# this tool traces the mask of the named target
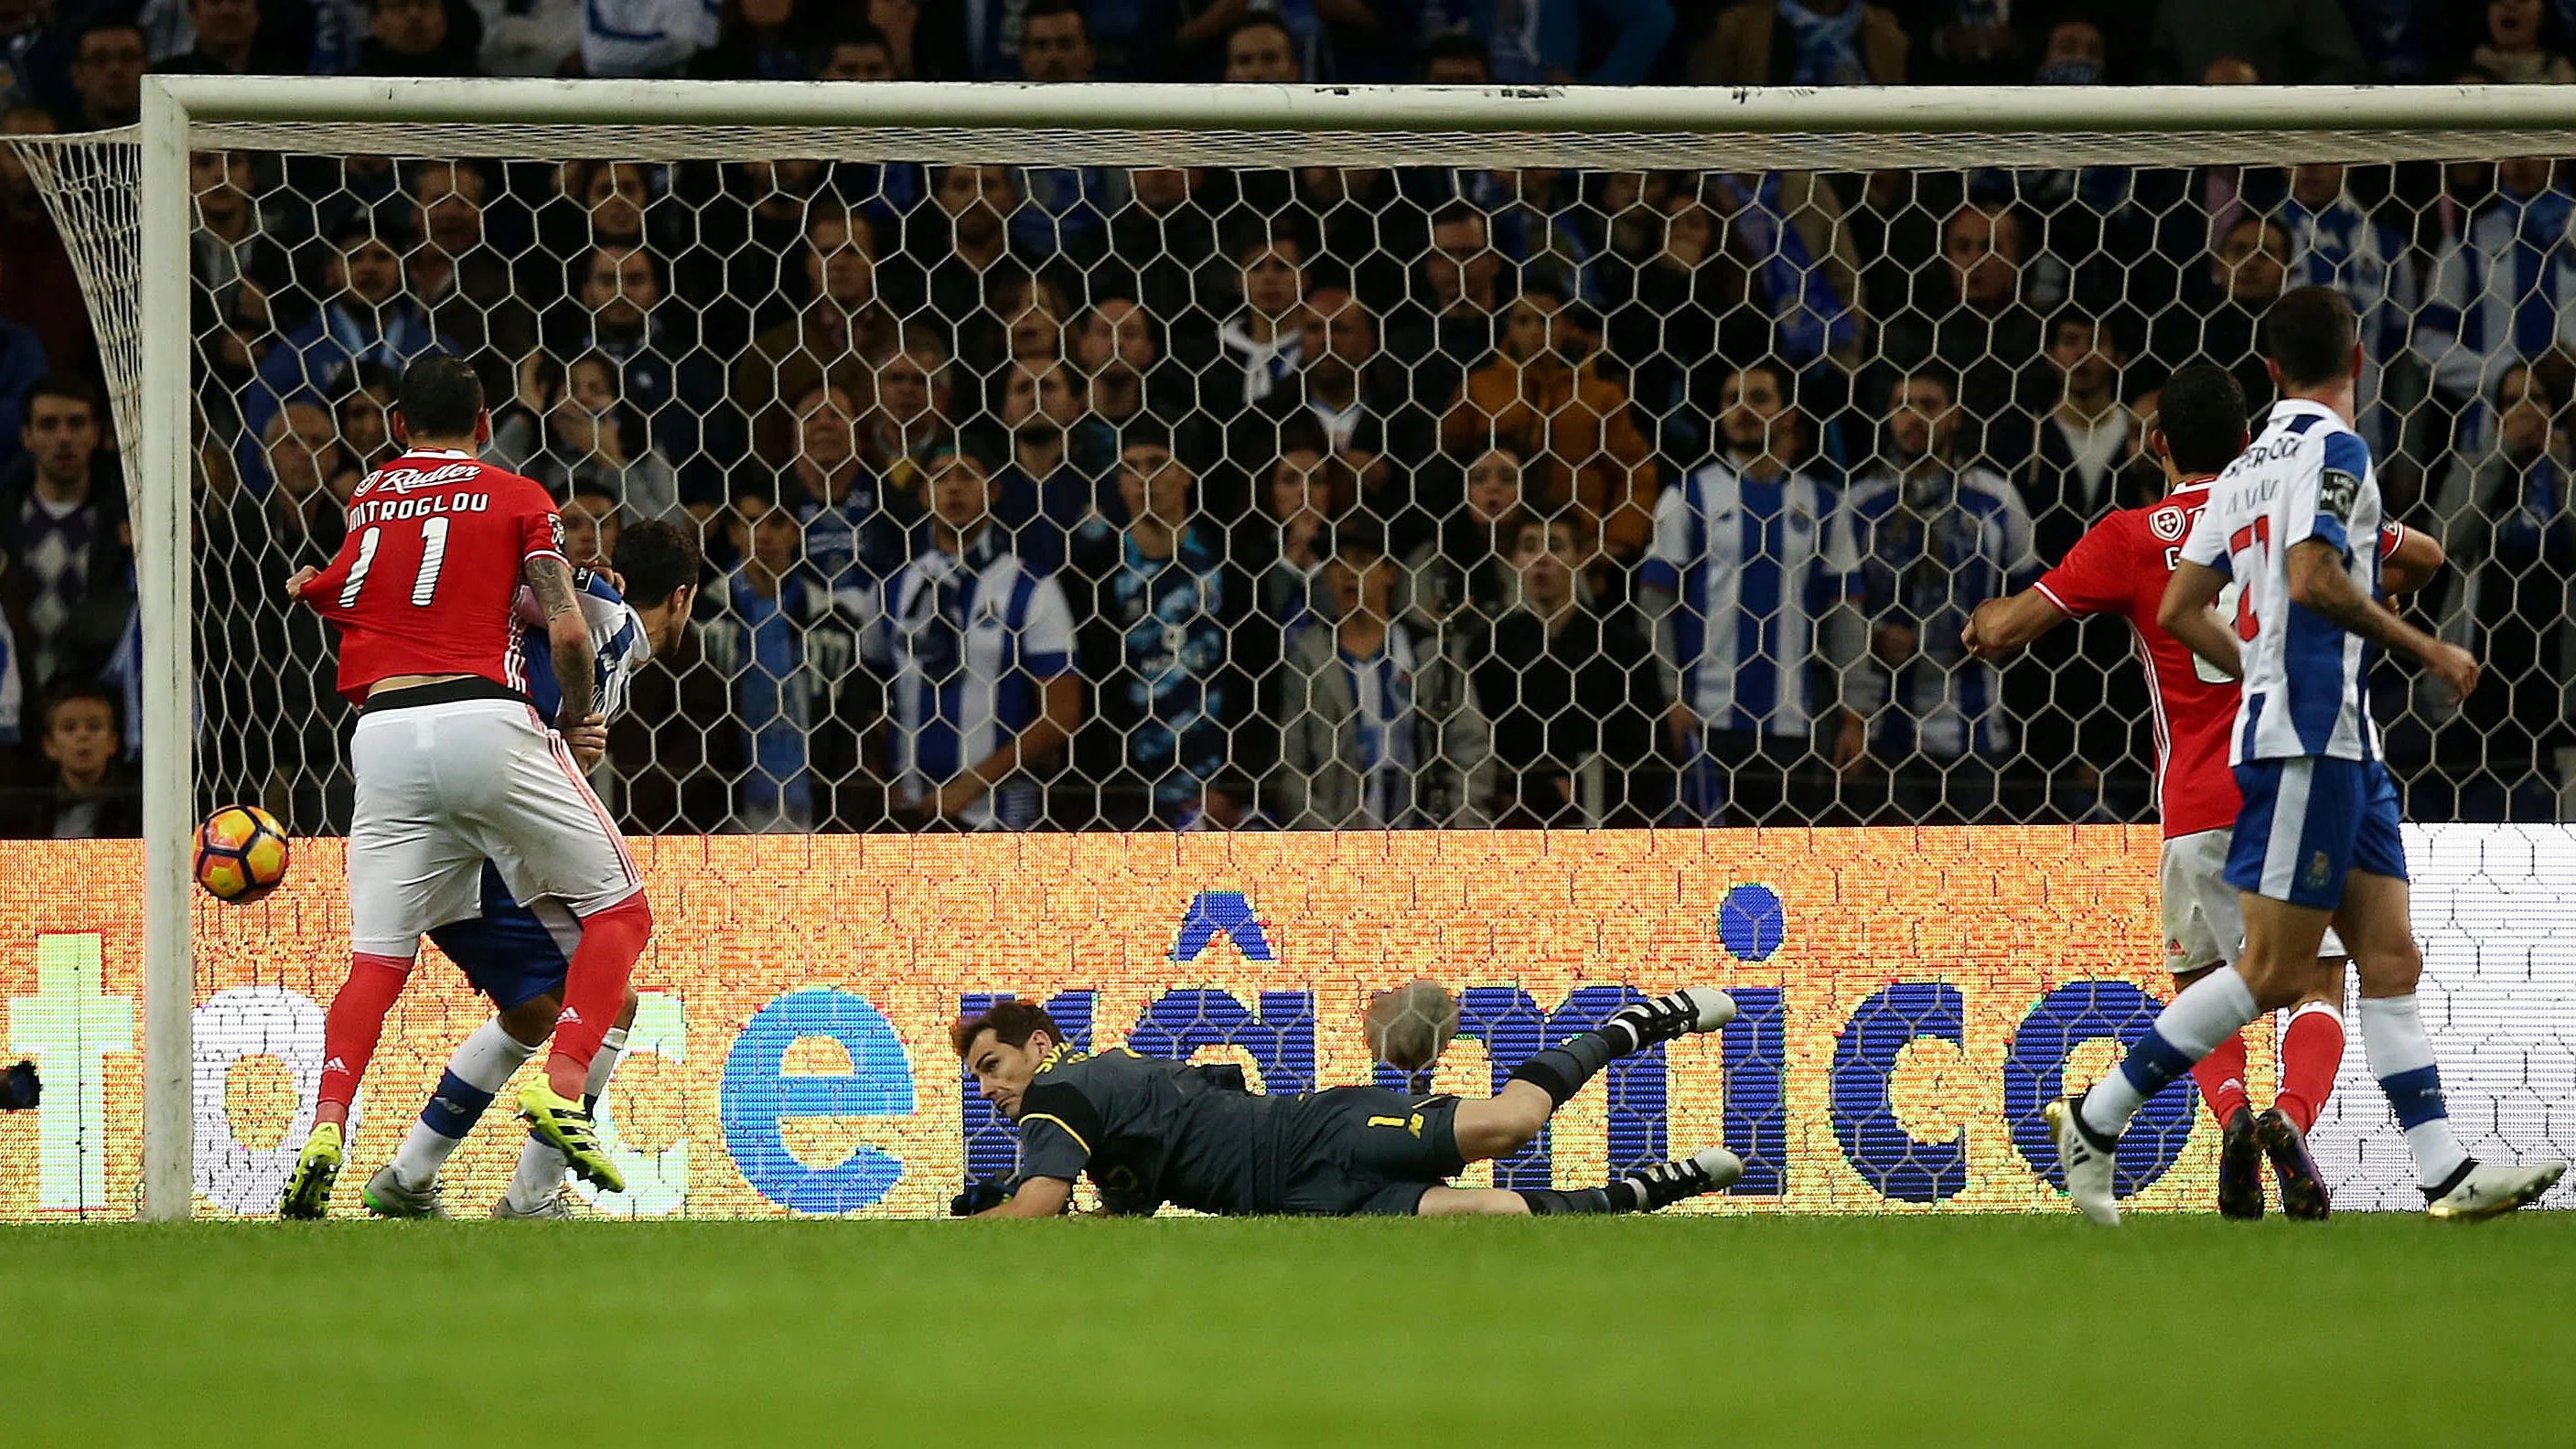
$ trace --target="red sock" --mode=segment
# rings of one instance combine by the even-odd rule
[[[557,1093],[578,1103],[583,1097],[590,1064],[623,1007],[633,968],[649,939],[654,919],[644,894],[640,890],[623,901],[581,919],[582,937],[567,965],[563,1011],[558,1021],[547,1066],[548,1082]]]
[[[325,1015],[324,1064],[320,1077],[319,1102],[325,1110],[319,1120],[343,1122],[380,1039],[385,1018],[403,990],[413,963],[409,959],[354,952],[349,977],[333,998]]]
[[[2346,1045],[2342,1019],[2336,1007],[2322,1002],[2309,1002],[2293,1012],[2280,1048],[2281,1087],[2274,1104],[2303,1134],[2310,1130],[2330,1095]]]
[[[2247,1069],[2247,1048],[2241,1031],[2221,1043],[2191,1069],[2191,1075],[2214,1119],[2223,1125],[2239,1110],[2249,1106],[2243,1079]]]

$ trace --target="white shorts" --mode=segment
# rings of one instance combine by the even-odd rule
[[[2233,834],[2230,830],[2210,830],[2164,841],[2160,866],[2161,916],[2168,970],[2177,975],[2222,964],[2233,965],[2241,954],[2244,932],[2238,889],[2224,878]],[[2348,954],[2330,928],[2319,947],[2320,959]]]
[[[606,811],[581,775],[561,737],[540,725],[528,705],[501,700],[471,699],[362,713],[350,743],[356,795],[348,858],[352,943],[356,952],[403,957],[416,955],[419,938],[432,928],[480,915],[482,863],[491,859],[516,900],[553,897],[579,917],[624,901],[642,888],[641,876]]]

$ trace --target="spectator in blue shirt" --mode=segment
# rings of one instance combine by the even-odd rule
[[[1057,256],[1087,268],[1106,249],[1109,173],[1098,167],[1029,167],[1021,175],[1025,201],[1009,218],[1015,251],[1034,260]],[[1094,79],[1095,57],[1081,0],[1030,0],[1024,19],[1019,58],[1023,78],[1040,83],[1085,83]]]
[[[241,404],[246,434],[255,439],[286,398],[303,392],[327,397],[336,391],[335,380],[356,362],[372,363],[398,373],[413,358],[444,349],[426,313],[404,293],[399,222],[390,222],[381,230],[376,220],[362,213],[343,221],[332,233],[323,278],[326,302],[314,316],[286,336],[263,358]],[[244,477],[257,476],[257,468],[245,466]]]
[[[1083,690],[1074,662],[1074,626],[1059,582],[1038,576],[1018,558],[992,516],[997,493],[986,465],[971,455],[951,451],[932,457],[925,472],[930,519],[914,559],[883,586],[867,623],[867,656],[885,680],[894,808],[920,825],[973,829],[1026,829],[1047,818],[1040,768],[1053,763],[1081,721]]]
[[[1126,526],[1081,540],[1069,576],[1080,613],[1083,672],[1096,691],[1095,728],[1085,740],[1086,776],[1102,784],[1101,813],[1110,823],[1130,828],[1147,820],[1172,827],[1196,818],[1232,825],[1247,802],[1221,786],[1232,736],[1247,693],[1231,648],[1249,593],[1241,572],[1227,564],[1225,534],[1196,515],[1194,478],[1162,436],[1130,437],[1117,472]]]
[[[2029,514],[2010,483],[1990,468],[1956,461],[1957,405],[1953,382],[1942,372],[1919,369],[1899,379],[1889,398],[1881,463],[1852,486],[1846,502],[1861,564],[1861,600],[1878,669],[1856,671],[1853,708],[1871,719],[1869,752],[1895,770],[1891,804],[1904,819],[1973,822],[1996,804],[1996,770],[2014,750],[2014,736],[1995,667],[1966,657],[1960,631],[1976,603],[2021,589],[2038,573]],[[1879,804],[1875,787],[1855,797],[1866,812]]]
[[[1669,0],[1428,0],[1423,23],[1438,33],[1472,35],[1487,45],[1494,78],[1508,84],[1639,85],[1648,81],[1677,22]]]

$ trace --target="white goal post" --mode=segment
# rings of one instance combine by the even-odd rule
[[[186,620],[195,612],[190,569],[190,150],[204,147],[544,159],[635,154],[711,160],[766,157],[1042,164],[1433,165],[1819,170],[2406,160],[2576,152],[2576,91],[2566,87],[1706,90],[1678,89],[1015,85],[153,77],[144,82],[133,254],[85,259],[101,337],[140,340],[139,397],[120,382],[143,619]],[[144,628],[143,712],[147,918],[142,1216],[184,1219],[192,1207],[192,1095],[189,837],[193,827],[192,638],[185,628]],[[66,138],[59,147],[130,144],[119,138]]]

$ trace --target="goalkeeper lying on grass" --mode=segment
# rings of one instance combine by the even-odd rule
[[[1291,1097],[1247,1093],[1233,1069],[1192,1066],[1116,1048],[1094,1056],[1069,1048],[1055,1022],[1037,1005],[1010,1001],[956,1023],[951,1039],[981,1093],[1019,1127],[1020,1167],[1010,1182],[979,1182],[951,1206],[958,1216],[1051,1217],[1067,1210],[1076,1177],[1088,1172],[1110,1214],[1149,1214],[1165,1203],[1214,1214],[1406,1215],[1647,1212],[1732,1184],[1743,1171],[1737,1156],[1720,1146],[1593,1188],[1571,1191],[1454,1188],[1446,1184],[1468,1162],[1509,1156],[1533,1140],[1553,1113],[1609,1061],[1685,1035],[1719,1029],[1735,1016],[1734,1002],[1717,988],[1695,987],[1623,1008],[1601,1027],[1531,1057],[1491,1099],[1472,1101],[1351,1086]]]

